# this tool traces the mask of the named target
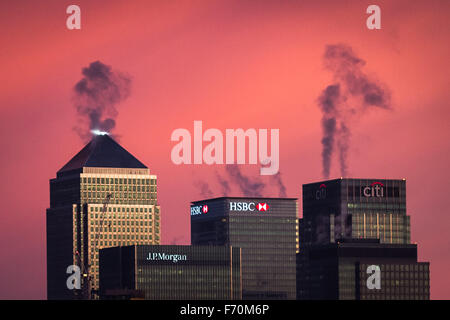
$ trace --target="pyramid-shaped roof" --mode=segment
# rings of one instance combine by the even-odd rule
[[[99,167],[122,168],[148,168],[108,135],[96,135],[89,143],[58,171],[58,173],[69,171],[86,167]]]

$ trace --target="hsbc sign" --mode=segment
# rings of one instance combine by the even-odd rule
[[[191,216],[197,215],[204,214],[208,213],[209,209],[207,205],[200,205],[196,206],[191,206]]]
[[[256,211],[265,212],[269,210],[269,206],[267,203],[259,202],[261,203],[249,202],[230,202],[230,206],[229,210],[232,211],[248,212],[248,211],[252,212]]]

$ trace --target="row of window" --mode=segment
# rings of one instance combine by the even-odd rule
[[[119,235],[121,234],[117,235],[114,235],[114,240],[152,240],[152,235],[139,235],[141,236],[135,235]],[[112,241],[99,241],[98,244],[100,246],[117,246],[118,244],[116,242]],[[94,245],[94,241],[91,241],[91,245],[93,246]]]
[[[144,185],[156,185],[156,179],[146,179],[124,178],[105,178],[83,177],[81,181],[85,184],[123,184]]]
[[[136,222],[128,220],[123,220],[103,221],[103,223],[100,223],[100,221],[91,220],[91,225],[95,225],[95,226],[99,225],[106,226],[106,225],[110,226],[112,225],[117,226],[115,225],[124,226],[149,226],[147,225],[151,226],[152,224],[152,222],[147,220],[142,219],[141,221],[136,221]]]
[[[114,198],[122,198],[143,199],[156,199],[157,196],[156,193],[142,193],[120,192],[114,192],[110,195]],[[83,198],[96,198],[105,199],[107,194],[106,192],[82,192]]]
[[[120,228],[112,227],[114,228],[109,228],[111,232],[124,232],[122,233],[128,232],[126,233],[133,232],[131,233],[138,232],[151,232],[151,229],[145,228],[123,228],[125,227]],[[97,233],[99,229],[98,227],[95,227],[95,230]],[[103,228],[104,230],[102,231],[104,231],[109,227],[105,226]],[[94,227],[91,227],[91,232],[93,232],[94,231]],[[154,226],[159,227],[159,225],[157,222]],[[149,225],[151,228],[151,223]]]
[[[428,295],[378,295],[372,294],[374,295],[363,295],[362,294],[361,299],[366,300],[428,300]]]
[[[155,186],[129,186],[129,187],[125,185],[126,186],[119,185],[121,186],[115,185],[116,186],[93,185],[94,186],[88,185],[83,185],[81,189],[85,191],[124,191],[145,192],[157,192],[157,187]]]
[[[143,207],[137,207],[139,208],[131,207],[107,207],[107,212],[129,213],[130,212],[135,213],[133,212],[140,213],[150,213],[152,212],[151,208]],[[90,208],[91,213],[90,217],[93,218],[94,216],[95,215],[91,212],[102,212],[104,207],[92,206]],[[99,215],[96,213],[94,218],[98,218]],[[117,215],[118,218],[119,217],[126,217],[123,215]],[[158,212],[158,208],[155,208],[155,211]],[[140,215],[136,217],[143,217]],[[116,215],[113,215],[115,219]],[[147,216],[146,214],[145,217]]]
[[[421,263],[419,264],[415,264],[411,265],[407,264],[403,265],[402,263],[401,265],[397,264],[389,265],[390,264],[385,265],[381,265],[380,269],[383,271],[428,271],[430,265]],[[366,270],[369,265],[368,264],[364,264],[360,266],[362,270]]]

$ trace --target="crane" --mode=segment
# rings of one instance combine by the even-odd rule
[[[83,266],[82,273],[84,280],[83,282],[82,295],[85,299],[94,299],[95,295],[99,292],[94,289],[95,284],[91,269],[93,263],[90,259],[89,254],[87,254],[84,260],[84,264],[78,263]],[[97,253],[98,241],[103,228],[103,224],[105,219],[108,206],[113,193],[108,193],[105,198],[103,202],[103,206],[102,210],[100,214],[100,218],[98,231],[95,231],[94,243],[92,249],[94,256],[94,260]],[[78,259],[80,262],[80,255],[78,250],[77,253]],[[108,223],[108,228],[110,228],[112,224]]]

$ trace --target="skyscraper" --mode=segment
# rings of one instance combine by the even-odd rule
[[[406,180],[352,179],[337,179],[303,185],[303,216],[299,224],[301,236],[300,243],[334,243],[338,239],[347,238],[370,239],[379,239],[381,243],[410,244],[410,220],[406,210]]]
[[[296,285],[296,263],[297,225],[297,198],[258,198],[222,197],[207,200],[192,202],[191,207],[191,245],[213,245],[238,247],[242,249],[242,293],[243,299],[295,299]]]
[[[153,300],[238,300],[242,298],[241,281],[241,248],[214,246],[159,245],[155,246],[144,245],[131,246],[100,249],[100,295],[102,299],[120,299],[138,297]]]
[[[98,289],[99,281],[98,269],[99,248],[140,244],[160,244],[160,208],[157,203],[157,184],[156,175],[151,175],[149,169],[110,137],[106,135],[97,135],[85,147],[57,172],[57,177],[50,180],[50,207],[47,211],[47,287],[48,299],[73,299],[75,291],[67,289],[66,280],[69,275],[65,272],[70,265],[77,265],[86,277],[82,277],[82,290],[77,294],[83,297],[91,297],[91,292]]]
[[[372,239],[345,239],[335,243],[323,244],[315,244],[310,246],[302,247],[301,252],[298,256],[297,293],[297,298],[301,300],[323,300],[327,299],[338,300],[428,300],[430,295],[429,262],[417,262],[417,244],[380,244],[378,240]],[[379,272],[379,287],[367,285],[372,283],[376,268]]]
[[[406,180],[354,179],[342,179],[342,178],[303,185],[303,218],[299,220],[299,236],[300,248],[297,257],[297,299],[429,299],[429,262],[417,262],[417,245],[410,243],[410,220],[406,210]],[[380,287],[372,287],[367,284],[371,270],[379,270]]]

